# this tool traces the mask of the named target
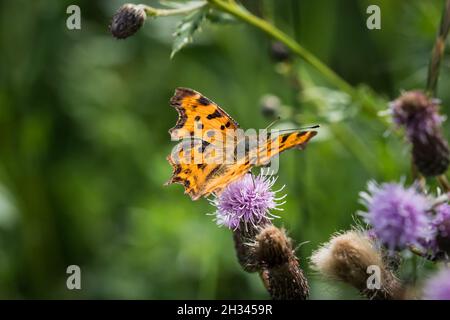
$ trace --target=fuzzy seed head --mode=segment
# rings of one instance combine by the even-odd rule
[[[374,243],[359,231],[349,231],[342,234],[338,234],[332,237],[329,242],[324,244],[323,246],[313,253],[311,258],[312,268],[318,271],[327,277],[348,283],[362,291],[366,286],[367,274],[367,267],[371,265],[383,266],[382,256],[379,251],[375,248]]]
[[[404,293],[401,284],[395,276],[386,265],[382,253],[374,242],[364,232],[357,230],[353,230],[333,236],[330,241],[314,252],[311,258],[312,268],[318,271],[329,278],[347,283],[353,286],[369,299],[398,299]],[[367,285],[368,275],[367,271],[369,266],[378,266],[381,272],[380,277],[380,289],[369,289]]]

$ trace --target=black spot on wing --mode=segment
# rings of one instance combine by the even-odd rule
[[[290,135],[284,135],[281,140],[281,143],[287,142],[286,141]]]
[[[170,104],[175,107],[177,106],[181,106],[183,98],[190,96],[194,96],[196,93],[194,90],[186,88],[180,88],[182,87],[175,89],[175,93],[174,95],[170,100]]]
[[[201,164],[197,164],[197,168],[202,170],[208,165],[204,163],[203,163]]]
[[[210,119],[218,118],[222,117],[222,115],[219,110],[217,110],[211,114],[207,115],[207,119],[212,120]]]
[[[204,106],[210,105],[211,103],[211,101],[207,98],[203,96],[201,96],[201,97],[197,99],[198,103]]]

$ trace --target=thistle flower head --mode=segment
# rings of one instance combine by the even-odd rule
[[[364,192],[360,193],[361,201],[367,208],[367,212],[362,213],[364,220],[371,225],[378,240],[392,250],[397,249],[403,249],[410,245],[421,247],[423,240],[430,238],[429,222],[427,211],[430,207],[427,197],[417,192],[414,187],[406,188],[401,184],[389,183],[378,185],[371,181],[368,185],[368,192]]]
[[[436,209],[436,214],[431,223],[431,228],[434,235],[433,239],[429,243],[429,248],[436,254],[440,252],[450,254],[450,205],[446,203],[439,205]]]
[[[408,140],[412,143],[412,154],[414,163],[419,172],[426,176],[436,176],[444,173],[447,169],[450,163],[450,151],[448,145],[441,132],[441,124],[444,119],[439,113],[439,101],[431,98],[420,91],[410,91],[405,93],[397,99],[391,103],[390,108],[395,123],[399,126],[405,127]]]
[[[111,21],[110,30],[113,36],[119,39],[123,39],[128,37],[134,34],[141,28],[144,23],[147,16],[145,10],[145,5],[125,4],[120,7],[113,17]]]
[[[450,205],[446,203],[439,205],[436,210],[436,215],[432,223],[433,226],[439,235],[443,237],[450,237]]]
[[[273,217],[277,217],[270,213],[270,210],[282,210],[277,207],[284,203],[279,203],[285,196],[276,198],[276,193],[282,190],[283,188],[273,192],[271,189],[277,178],[268,178],[262,175],[254,176],[251,174],[246,174],[243,178],[230,184],[214,199],[210,202],[216,207],[216,221],[218,225],[222,225],[232,229],[238,229],[241,223],[254,225],[255,226],[266,222]]]
[[[427,137],[434,134],[434,133],[440,126],[444,119],[438,112],[439,110],[438,100],[429,98],[421,91],[409,91],[404,93],[390,104],[391,111],[393,116],[394,123],[400,126],[404,126],[406,129],[407,135],[409,139],[418,138],[424,142],[426,142]]]
[[[428,300],[450,300],[450,269],[443,269],[435,275],[426,282],[424,289],[424,298]]]

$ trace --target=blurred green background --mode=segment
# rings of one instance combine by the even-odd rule
[[[236,261],[230,230],[216,227],[209,213],[214,210],[205,199],[194,202],[184,195],[181,186],[162,186],[172,173],[166,157],[174,145],[167,132],[177,119],[176,111],[167,104],[177,86],[191,87],[222,105],[245,128],[265,128],[271,120],[262,116],[260,101],[266,93],[278,96],[282,105],[280,126],[322,124],[319,135],[304,152],[290,151],[281,156],[278,186],[286,184],[287,200],[281,217],[275,224],[285,226],[299,247],[298,256],[310,282],[312,299],[357,298],[357,292],[344,286],[324,281],[307,267],[310,254],[335,231],[349,228],[358,209],[358,192],[364,189],[368,180],[389,181],[409,176],[409,148],[398,134],[376,116],[364,113],[359,106],[324,80],[319,74],[299,60],[286,63],[274,62],[269,53],[271,41],[258,30],[239,22],[204,27],[194,42],[170,60],[172,34],[180,17],[149,19],[137,34],[125,40],[115,40],[107,30],[111,17],[123,1],[0,0],[0,298],[75,298],[164,299],[269,298],[257,274],[246,274]],[[271,21],[306,47],[383,109],[404,89],[423,88],[426,81],[427,66],[440,19],[443,0],[392,1],[340,0],[255,0],[243,2],[249,10]],[[66,287],[66,267],[72,264],[80,265],[82,272],[82,290],[69,291]],[[370,31],[366,27],[366,7],[376,3],[381,7],[382,29]],[[66,28],[66,9],[72,3],[81,7],[82,29],[71,31]],[[450,104],[448,55],[443,65],[438,94],[444,106]],[[143,1],[156,6],[155,1]]]

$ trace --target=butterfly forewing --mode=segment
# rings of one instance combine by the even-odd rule
[[[222,143],[225,139],[227,132],[231,132],[239,128],[238,123],[232,119],[229,115],[213,102],[199,93],[191,89],[185,88],[177,88],[173,97],[171,98],[170,103],[175,108],[179,114],[178,120],[175,126],[169,130],[172,139],[177,140],[188,137],[195,137],[210,143],[218,142]]]
[[[272,158],[285,150],[295,147],[303,147],[312,137],[316,135],[316,131],[297,131],[280,134],[265,134],[257,137],[257,143],[247,142],[248,137],[241,135],[238,124],[224,111],[212,101],[192,89],[182,88],[177,88],[170,102],[175,107],[179,114],[179,118],[175,127],[169,130],[173,140],[184,139],[177,144],[167,159],[173,168],[173,174],[167,184],[178,183],[183,185],[187,194],[194,200],[212,193],[218,194],[228,185],[246,174],[254,166],[266,165]]]

